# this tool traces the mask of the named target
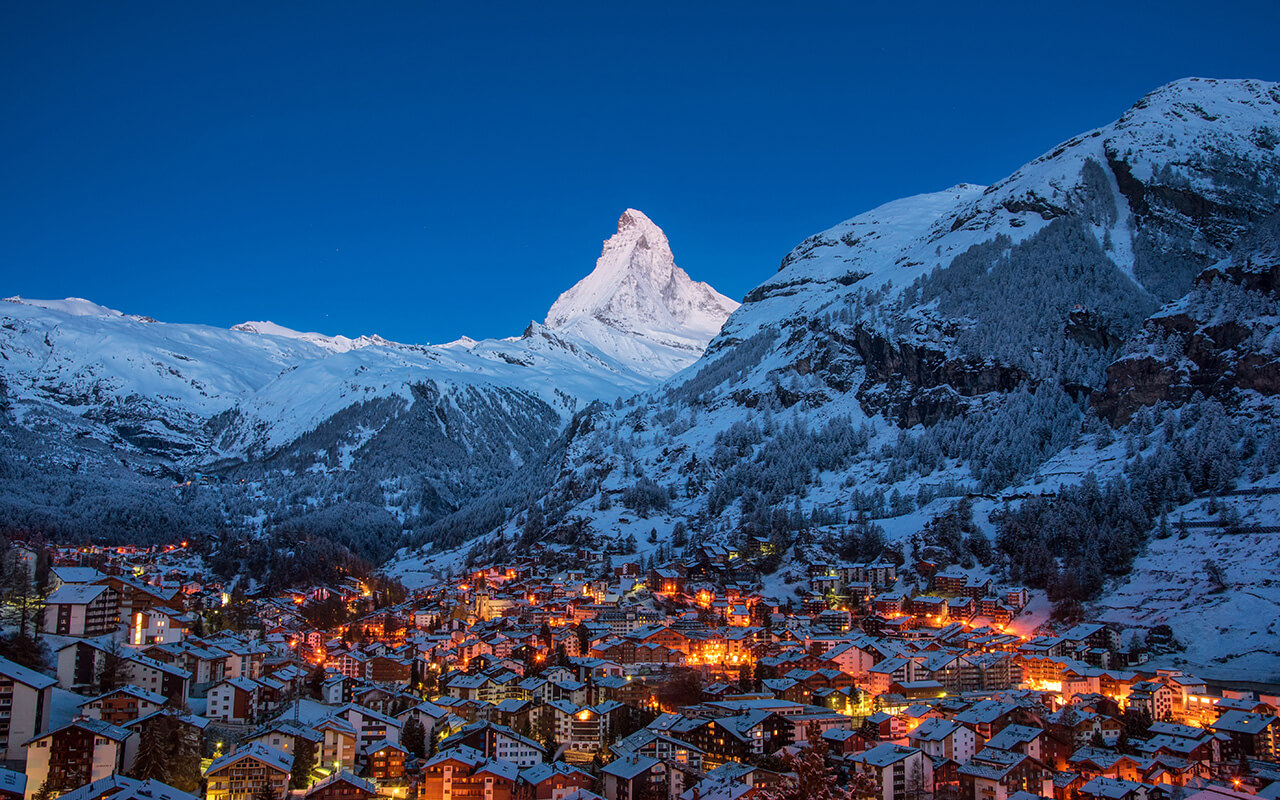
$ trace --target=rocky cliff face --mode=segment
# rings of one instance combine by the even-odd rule
[[[869,412],[890,414],[903,424],[929,423],[972,407],[964,398],[1004,393],[1024,384],[1054,383],[1078,398],[1102,387],[1105,366],[1158,306],[1186,294],[1198,273],[1223,259],[1236,241],[1280,205],[1280,153],[1276,151],[1280,119],[1280,88],[1263,82],[1188,79],[1151,92],[1113,124],[1069,140],[991,187],[960,186],[941,193],[898,201],[810,237],[784,258],[779,272],[751,293],[709,351],[712,355],[768,325],[793,332],[782,340],[790,363],[813,365],[831,346],[852,352],[862,366],[854,393]],[[847,363],[836,359],[830,385],[839,389],[851,379]]]
[[[1222,400],[1237,407],[1249,404],[1251,393],[1265,398],[1280,394],[1280,281],[1280,214],[1273,214],[1238,242],[1230,257],[1199,274],[1190,293],[1152,315],[1121,357],[1108,367],[1105,387],[1093,395],[1093,404],[1099,413],[1116,424],[1125,424],[1139,408],[1162,403],[1184,403],[1197,394]]]

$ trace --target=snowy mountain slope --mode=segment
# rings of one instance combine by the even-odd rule
[[[1279,435],[1268,417],[1276,390],[1223,391],[1223,406],[1188,407],[1187,414],[1141,424],[1170,432],[1162,444],[1141,447],[1100,419],[1087,400],[1107,385],[1107,369],[1161,305],[1185,296],[1197,273],[1220,262],[1241,237],[1260,228],[1280,204],[1280,86],[1261,82],[1187,79],[1155,90],[1117,121],[1062,144],[991,187],[965,185],[887,204],[808,238],[784,258],[778,272],[748,294],[696,365],[616,409],[601,409],[564,448],[558,476],[486,538],[452,556],[473,558],[531,541],[579,541],[607,547],[634,536],[649,554],[668,550],[680,525],[692,541],[715,540],[749,551],[753,537],[772,537],[778,547],[815,536],[813,529],[844,531],[824,542],[835,558],[865,557],[868,524],[909,555],[922,521],[948,510],[962,494],[977,495],[975,525],[991,535],[1004,528],[986,516],[1044,492],[1100,505],[1102,518],[1148,532],[1161,504],[1180,506],[1188,494],[1227,484],[1244,468],[1275,471],[1269,453]],[[1018,551],[1002,552],[1012,574],[1060,594],[1121,578],[1138,543],[1099,541],[1097,551],[1117,554],[1101,564],[1090,558],[1036,574]],[[1120,481],[1091,493],[1069,491],[1092,473]],[[484,519],[459,516],[454,530],[482,535]],[[1122,487],[1141,483],[1143,496],[1138,502]],[[1223,422],[1222,413],[1243,415],[1240,422]],[[1239,434],[1253,427],[1252,444]]]
[[[1166,537],[1155,536],[1126,579],[1105,593],[1098,603],[1098,619],[1143,630],[1159,624],[1169,625],[1185,650],[1158,658],[1159,666],[1192,665],[1197,671],[1219,679],[1273,681],[1280,678],[1280,582],[1273,568],[1280,556],[1280,536],[1273,533],[1228,532],[1213,523],[1229,516],[1244,530],[1253,525],[1273,526],[1280,510],[1280,494],[1259,494],[1195,500],[1172,511],[1172,521],[1209,525],[1173,531]],[[1242,490],[1274,491],[1280,483],[1273,474],[1262,481],[1241,486]]]
[[[734,305],[676,268],[662,232],[636,211],[605,256],[625,250],[630,256],[598,263],[596,271],[565,297],[586,297],[610,313],[599,318],[557,317],[557,327],[531,324],[521,337],[477,341],[466,338],[442,346],[397,344],[375,336],[352,338],[299,332],[268,322],[249,322],[227,330],[198,325],[168,324],[125,314],[81,300],[35,301],[12,298],[0,307],[0,406],[8,420],[33,431],[70,466],[109,450],[148,473],[230,470],[283,496],[297,496],[304,473],[306,488],[320,505],[358,496],[376,504],[380,494],[402,523],[445,513],[535,458],[572,411],[594,400],[612,401],[642,390],[693,361]],[[262,514],[246,507],[243,517],[263,520]]]
[[[260,337],[198,325],[169,325],[141,320],[86,303],[13,301],[0,305],[0,365],[18,423],[33,405],[57,405],[103,427],[103,441],[126,441],[136,448],[175,457],[198,456],[205,444],[202,429],[204,421],[264,387],[293,365],[326,356],[326,352],[312,344],[279,337]]]

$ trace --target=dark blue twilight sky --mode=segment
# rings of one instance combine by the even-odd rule
[[[515,334],[590,268],[624,207],[640,207],[668,232],[680,265],[738,298],[769,274],[799,239],[893,198],[966,182],[991,183],[1072,135],[1113,120],[1144,92],[1187,75],[1280,79],[1280,4],[1275,2],[885,3],[779,4],[771,11],[740,2],[620,3],[166,2],[7,3],[0,13],[0,295],[77,296],[165,320],[225,325],[266,318],[299,329],[420,342]]]

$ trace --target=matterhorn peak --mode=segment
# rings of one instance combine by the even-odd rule
[[[546,326],[553,329],[578,329],[600,326],[625,334],[700,353],[739,304],[717,292],[707,284],[694,281],[676,264],[666,234],[643,213],[634,209],[626,209],[618,220],[616,233],[605,242],[594,270],[585,278],[558,298],[547,315]]]

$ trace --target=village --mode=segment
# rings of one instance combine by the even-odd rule
[[[1124,647],[1120,630],[1097,623],[1018,625],[1033,593],[943,568],[907,585],[894,561],[804,564],[808,584],[798,597],[772,598],[738,580],[737,554],[709,545],[661,563],[568,553],[585,568],[556,568],[538,553],[452,575],[412,592],[384,577],[351,575],[330,585],[264,587],[248,593],[212,580],[185,542],[162,547],[46,547],[14,543],[9,556],[32,580],[43,563],[44,591],[9,599],[26,635],[44,644],[43,664],[0,661],[0,793],[5,799],[278,800],[722,800],[794,798],[823,786],[821,796],[875,800],[1170,800],[1186,798],[1280,798],[1280,696],[1214,684],[1181,670],[1148,668],[1148,647]]]

